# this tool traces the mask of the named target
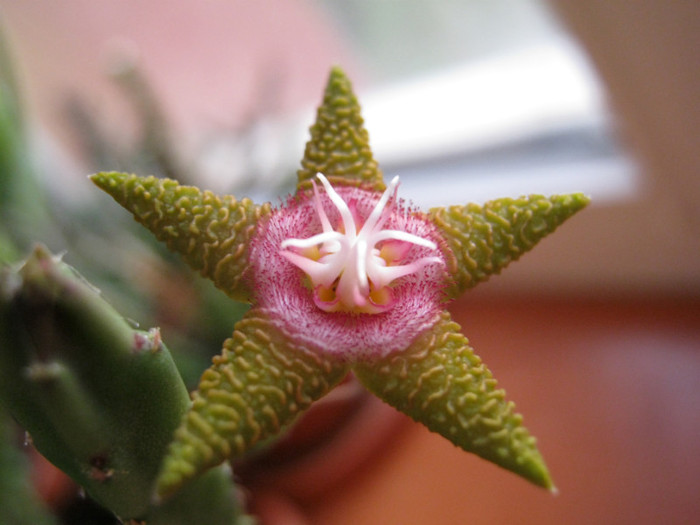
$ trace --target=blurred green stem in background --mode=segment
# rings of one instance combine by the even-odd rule
[[[48,459],[82,486],[90,496],[121,518],[148,518],[151,524],[191,523],[187,518],[197,508],[199,523],[236,524],[239,508],[230,476],[221,469],[197,481],[183,498],[174,499],[161,508],[152,506],[153,483],[172,433],[189,405],[187,389],[157,329],[146,331],[134,329],[73,269],[39,245],[25,262],[14,268],[5,267],[0,275],[0,398],[14,417],[29,433],[36,448]]]

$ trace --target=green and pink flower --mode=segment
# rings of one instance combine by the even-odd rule
[[[354,187],[333,188],[323,174],[317,174],[326,192],[321,194],[313,182],[313,193],[290,199],[286,206],[274,211],[260,229],[251,246],[252,275],[255,301],[288,337],[347,361],[383,356],[406,348],[416,336],[434,324],[442,307],[443,293],[448,277],[439,244],[444,245],[434,225],[422,214],[407,209],[396,198],[398,176],[382,194]]]
[[[463,448],[551,490],[554,486],[533,438],[522,425],[522,420],[446,309],[447,303],[518,258],[589,202],[585,195],[533,196],[417,211],[398,198],[398,177],[386,186],[370,149],[359,106],[347,77],[336,67],[331,74],[299,171],[297,193],[277,208],[228,195],[220,196],[169,180],[118,173],[97,173],[91,179],[131,212],[134,217],[189,264],[234,299],[250,302],[251,307],[202,378],[163,464],[157,488],[160,496],[171,494],[189,480],[221,462],[247,453],[254,445],[277,434],[352,371],[367,388],[383,400]]]

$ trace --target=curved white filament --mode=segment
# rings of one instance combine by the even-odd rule
[[[308,275],[314,287],[320,287],[333,292],[333,301],[316,300],[318,306],[328,311],[341,310],[374,313],[387,309],[375,304],[369,295],[386,287],[397,279],[416,272],[427,264],[443,264],[442,259],[436,256],[424,257],[407,264],[392,264],[396,261],[384,259],[376,245],[383,241],[400,241],[434,250],[438,247],[432,241],[404,231],[396,230],[381,230],[382,226],[390,215],[391,209],[386,207],[392,195],[395,199],[400,177],[394,177],[362,225],[359,230],[349,206],[335,190],[323,174],[318,173],[317,177],[323,186],[328,197],[339,213],[344,232],[334,230],[323,207],[316,183],[312,181],[314,191],[315,207],[323,232],[304,239],[287,238],[280,245],[282,255]],[[311,258],[290,249],[307,250],[318,246],[319,250]],[[390,297],[390,292],[377,296]]]

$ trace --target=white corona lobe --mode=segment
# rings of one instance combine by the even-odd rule
[[[392,197],[395,203],[399,176],[393,179],[363,224],[359,225],[348,205],[334,189],[323,174],[318,173],[317,177],[323,186],[328,197],[339,213],[341,223],[334,229],[323,207],[317,186],[313,180],[315,209],[322,227],[322,232],[305,239],[286,238],[280,245],[280,253],[309,276],[314,289],[314,300],[318,307],[326,311],[345,311],[361,313],[380,313],[392,307],[392,292],[390,286],[397,279],[416,272],[426,264],[443,264],[442,258],[435,256],[423,257],[406,264],[398,264],[407,250],[400,243],[406,243],[434,250],[438,248],[432,241],[404,231],[382,229],[394,208],[387,205]]]

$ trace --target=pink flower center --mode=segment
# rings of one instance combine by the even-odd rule
[[[379,313],[387,311],[394,303],[391,284],[398,279],[417,272],[428,264],[445,264],[439,256],[426,256],[401,265],[412,245],[437,250],[437,246],[432,241],[407,232],[398,230],[382,229],[393,209],[388,203],[396,201],[396,191],[399,181],[398,177],[394,178],[373,209],[362,223],[359,217],[333,188],[324,175],[318,172],[317,177],[321,182],[331,203],[335,206],[340,218],[336,227],[332,226],[324,209],[316,184],[312,181],[315,199],[315,209],[323,231],[306,239],[287,238],[280,244],[280,254],[307,274],[314,289],[314,302],[321,309],[328,312],[341,311],[359,313]]]

